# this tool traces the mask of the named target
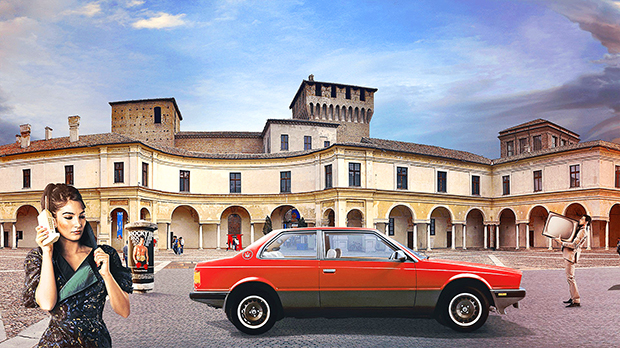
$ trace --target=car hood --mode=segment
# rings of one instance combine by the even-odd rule
[[[432,268],[441,268],[445,267],[453,270],[466,271],[477,273],[494,273],[517,275],[521,276],[522,272],[519,270],[513,269],[508,267],[484,264],[474,263],[462,261],[449,260],[441,259],[424,259],[419,262],[426,265],[433,266]]]

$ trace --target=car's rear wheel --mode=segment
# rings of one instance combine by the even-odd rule
[[[231,306],[229,307],[227,315],[229,319],[235,326],[239,330],[247,334],[254,335],[262,334],[272,328],[276,321],[276,309],[275,302],[268,293],[261,291],[257,291],[253,293],[237,294],[232,300]]]
[[[467,288],[459,289],[453,291],[447,296],[443,302],[441,310],[441,322],[454,330],[464,332],[470,332],[479,329],[487,320],[489,312],[489,306],[488,301],[484,295],[478,290],[468,286]]]

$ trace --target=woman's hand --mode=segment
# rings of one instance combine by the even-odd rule
[[[558,237],[555,237],[554,239],[558,244],[562,244],[562,240]]]
[[[97,248],[94,252],[94,258],[95,262],[100,268],[99,273],[104,277],[108,276],[110,275],[109,264],[109,255],[102,250],[101,248]]]
[[[41,226],[38,226],[35,228],[37,233],[35,237],[35,240],[37,244],[41,248],[44,253],[51,253],[53,250],[53,244],[55,243],[48,243],[47,245],[43,245],[43,241],[49,236],[50,231],[45,227]]]

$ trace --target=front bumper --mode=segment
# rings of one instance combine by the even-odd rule
[[[511,305],[516,308],[519,308],[518,302],[525,297],[526,293],[525,289],[521,288],[519,289],[511,289],[491,290],[495,305],[495,309],[501,314],[506,314],[505,309]]]
[[[225,300],[229,292],[198,291],[194,291],[189,294],[190,299],[198,302],[205,303],[210,306],[216,308],[222,308]]]

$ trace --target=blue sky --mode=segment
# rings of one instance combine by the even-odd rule
[[[42,0],[3,0],[0,4],[0,144],[13,142],[21,124],[30,122],[34,138],[43,138],[45,125],[53,128],[55,137],[68,135],[67,116],[81,115],[80,134],[110,132],[110,101],[175,97],[183,115],[182,131],[261,131],[267,118],[291,118],[289,105],[302,80],[314,73],[316,80],[378,88],[371,130],[371,137],[420,143],[473,152],[491,158],[499,157],[498,131],[538,118],[544,118],[579,133],[584,140],[620,138],[620,0],[523,0],[319,1],[170,1],[126,0],[108,1]]]

